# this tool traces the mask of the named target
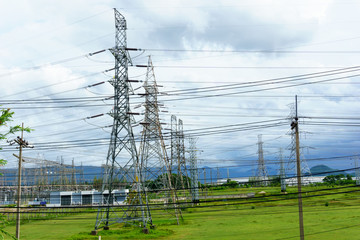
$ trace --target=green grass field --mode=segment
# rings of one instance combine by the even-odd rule
[[[290,195],[297,189],[289,189],[289,194],[280,196],[278,188],[238,188],[240,189],[221,190],[223,194],[234,194],[239,193],[267,191],[266,197],[261,197],[257,194],[255,199],[242,199],[202,203],[194,208],[187,208],[182,211],[184,221],[177,225],[174,216],[162,211],[152,211],[153,221],[156,226],[156,230],[150,230],[149,234],[143,234],[139,228],[128,226],[112,225],[108,231],[99,231],[102,240],[113,239],[235,239],[299,239],[298,218],[298,212],[296,195]],[[306,187],[302,191],[314,191],[304,195],[304,222],[306,239],[360,239],[360,199],[359,188],[332,189],[318,192],[326,187]],[[71,239],[75,240],[86,239],[98,239],[98,236],[91,236],[90,232],[94,227],[96,213],[84,213],[50,220],[35,220],[21,226],[21,239]],[[5,229],[14,234],[15,226],[9,226]]]

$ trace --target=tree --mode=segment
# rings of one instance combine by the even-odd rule
[[[2,109],[0,113],[1,113],[0,118],[0,127],[5,127],[6,127],[6,129],[3,133],[2,128],[1,128],[0,135],[0,141],[5,140],[7,139],[9,135],[14,134],[22,130],[29,132],[33,129],[27,128],[22,129],[22,127],[18,125],[9,127],[7,124],[8,122],[12,121],[12,119],[14,112],[10,111],[10,109]],[[2,159],[0,159],[0,166],[4,166],[7,162],[6,160]],[[3,149],[1,148],[0,148],[1,151]]]
[[[30,128],[26,128],[22,129],[22,127],[18,125],[14,126],[9,126],[7,125],[12,119],[14,112],[13,112],[9,109],[1,109],[0,114],[0,141],[3,141],[8,139],[9,135],[11,135],[22,130],[29,132],[32,130]],[[4,230],[5,227],[7,223],[5,217],[5,215],[0,215],[0,238],[4,239],[4,236],[8,236],[14,239],[17,239],[9,233]],[[0,159],[0,167],[6,165],[7,161],[3,159]],[[1,151],[3,149],[1,148],[0,148]]]
[[[150,189],[155,191],[162,190],[165,186],[164,187],[164,182],[168,182],[168,177],[167,173],[165,173],[160,175],[154,180],[148,180],[145,182],[145,186]],[[171,180],[171,185],[176,189],[182,189],[181,182],[181,176],[186,189],[186,186],[191,185],[191,180],[190,178],[185,176],[172,173],[170,178]]]
[[[351,175],[347,174],[346,176],[343,174],[339,174],[337,175],[330,175],[326,176],[323,180],[323,183],[327,185],[343,185],[352,184],[356,181],[352,180],[352,179]]]

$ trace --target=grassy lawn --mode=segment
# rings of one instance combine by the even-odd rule
[[[299,239],[297,199],[263,202],[263,198],[258,199],[243,199],[235,201],[222,201],[203,203],[198,207],[184,209],[183,214],[184,220],[180,225],[176,225],[176,221],[172,216],[161,211],[152,211],[153,221],[157,227],[147,235],[142,233],[140,228],[111,225],[110,230],[99,232],[103,240],[112,239],[233,239]],[[360,196],[359,192],[353,192],[333,195],[317,196],[313,198],[304,198],[304,222],[306,239],[356,239],[360,234]],[[86,239],[98,239],[98,236],[88,235],[94,226],[96,213],[86,213],[50,220],[36,220],[21,226],[21,239],[71,239],[75,240]],[[322,192],[320,194],[353,190],[355,189],[336,189]],[[266,193],[279,194],[278,190],[274,188],[267,188]],[[265,188],[247,189],[248,192],[259,192]],[[265,200],[279,200],[279,196],[269,196]],[[6,230],[15,233],[15,227],[10,225]],[[246,190],[233,189],[228,192],[245,192]],[[303,191],[310,191],[315,189],[308,187]],[[303,196],[319,194],[317,191]],[[290,194],[283,197],[287,198],[296,197]],[[289,189],[290,193],[296,189]],[[221,190],[225,195],[227,191]]]

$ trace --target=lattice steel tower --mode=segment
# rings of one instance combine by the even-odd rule
[[[151,58],[149,55],[146,79],[142,87],[145,89],[145,100],[144,105],[145,109],[144,120],[140,123],[143,127],[142,135],[141,139],[140,152],[141,165],[143,166],[144,172],[143,176],[144,180],[149,180],[157,177],[161,174],[168,171],[169,163],[167,156],[166,149],[162,133],[161,123],[159,117],[159,107],[157,99],[158,89],[154,73],[154,69],[152,63]]]
[[[287,166],[288,174],[288,176],[293,176],[295,177],[289,179],[289,184],[292,185],[296,184],[297,180],[296,179],[297,174],[296,161],[296,128],[291,128],[291,132],[289,134],[291,137],[291,143],[288,149],[290,153]],[[309,167],[302,153],[302,147],[300,147],[300,168],[301,176],[303,180],[303,182],[307,182],[308,181],[307,177],[302,175],[307,174],[308,176],[312,175]],[[298,115],[297,99],[297,95],[296,98],[295,103],[290,105],[291,112],[289,116],[290,122],[295,118],[293,117]],[[289,173],[292,172],[292,174]]]
[[[178,163],[179,156],[178,151],[179,142],[177,124],[177,119],[175,115],[171,115],[171,131],[170,135],[171,145],[171,165],[172,167]]]
[[[283,154],[283,149],[281,148],[280,147],[279,154],[280,167],[279,174],[281,186],[281,192],[286,192],[286,183],[285,179],[286,177],[284,165]]]
[[[268,175],[267,170],[265,164],[263,153],[263,148],[262,135],[258,135],[258,163],[257,176],[257,180],[262,182],[259,184],[263,185],[267,185],[268,181]]]
[[[190,159],[189,157],[190,165],[191,184],[191,188],[192,202],[194,203],[198,203],[199,201],[199,195],[198,176],[197,156],[196,141],[196,139],[191,137],[189,139],[189,147]]]
[[[115,59],[115,76],[110,82],[114,88],[114,109],[109,113],[113,118],[113,125],[103,181],[102,192],[104,196],[103,201],[103,205],[99,207],[95,227],[95,231],[100,228],[108,229],[110,225],[117,223],[136,223],[146,229],[147,224],[151,219],[142,194],[144,191],[141,181],[141,171],[132,128],[132,124],[133,120],[130,109],[129,94],[131,87],[128,78],[128,65],[131,61],[127,50],[126,23],[125,17],[114,8],[115,16],[115,26],[116,30],[115,37],[115,47],[110,50]],[[115,181],[122,183],[125,182],[132,184],[132,188],[129,193],[127,205],[122,206],[114,209],[114,198],[113,193]]]
[[[178,172],[181,183],[182,190],[183,189],[188,188],[190,188],[189,182],[188,179],[188,175],[186,163],[185,152],[185,145],[184,141],[185,141],[183,129],[183,122],[180,118],[178,121],[178,135],[177,133],[178,141]],[[186,177],[186,181],[188,185],[189,186],[185,186],[184,179],[184,177]]]
[[[140,150],[141,156],[141,166],[144,171],[142,182],[160,177],[162,178],[161,185],[163,186],[156,186],[156,188],[165,190],[165,193],[169,193],[173,203],[176,203],[176,194],[171,183],[171,176],[170,174],[171,166],[169,162],[163,137],[159,114],[159,107],[157,99],[158,89],[155,77],[153,64],[149,55],[146,79],[143,85],[145,92],[145,114],[144,121],[140,123],[144,126],[143,127]],[[178,217],[179,209],[175,207],[175,215],[179,224]]]

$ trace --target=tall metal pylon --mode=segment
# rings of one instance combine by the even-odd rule
[[[158,177],[161,173],[167,172],[168,162],[167,154],[162,132],[162,129],[159,116],[159,105],[157,100],[158,88],[155,77],[154,70],[150,56],[149,55],[146,77],[143,87],[146,93],[142,95],[145,96],[144,107],[145,107],[144,120],[140,123],[143,127],[140,148],[140,159],[141,165],[144,170],[143,177],[145,181]]]
[[[187,178],[188,176],[186,167],[185,148],[184,139],[183,126],[183,122],[180,118],[178,121],[178,129],[177,133],[178,141],[178,147],[177,151],[178,157],[178,172],[177,170],[180,180],[181,188],[184,189],[185,189],[184,177],[186,177],[186,180],[188,183]]]
[[[199,201],[199,195],[198,176],[197,156],[196,141],[196,139],[191,137],[189,139],[189,151],[190,155],[189,159],[190,163],[191,186],[191,190],[192,200],[193,203],[198,203]]]
[[[281,186],[281,192],[286,192],[286,183],[285,179],[286,177],[284,165],[283,154],[283,150],[281,147],[279,153],[280,169],[279,174]]]
[[[162,129],[159,116],[159,107],[157,99],[158,89],[154,72],[154,68],[150,56],[149,56],[146,79],[143,85],[145,92],[144,97],[145,95],[145,117],[142,123],[143,127],[140,149],[141,158],[141,165],[144,172],[142,182],[160,177],[163,178],[161,182],[162,186],[156,186],[157,189],[163,189],[167,195],[171,197],[174,204],[176,203],[176,193],[171,182],[171,166],[167,155],[166,148],[162,132]],[[180,210],[175,206],[175,214],[178,224],[179,222],[178,217]]]
[[[110,82],[114,89],[114,108],[109,114],[113,119],[113,124],[103,180],[102,191],[104,197],[103,203],[98,210],[94,233],[100,228],[109,229],[109,226],[116,223],[135,223],[140,224],[145,229],[149,221],[151,221],[146,203],[143,198],[144,189],[141,180],[141,171],[132,126],[133,119],[130,110],[129,93],[131,88],[128,77],[128,65],[131,61],[127,50],[126,23],[125,17],[114,8],[115,22],[115,47],[110,50],[115,59],[115,76]],[[132,188],[128,196],[127,205],[116,208],[113,204],[114,200],[113,192],[114,188],[114,181],[132,183]]]
[[[353,158],[354,160],[355,175],[356,185],[359,186],[360,184],[360,177],[359,162],[359,155],[357,154],[355,155],[358,155]]]
[[[258,161],[257,176],[257,180],[262,182],[259,184],[263,185],[267,185],[268,181],[268,175],[264,159],[263,152],[263,148],[262,135],[258,135]]]
[[[179,146],[178,139],[178,134],[177,123],[177,119],[175,115],[171,115],[171,131],[170,136],[171,144],[170,142],[171,148],[171,167],[172,167],[178,163],[179,156],[178,153],[178,144]]]
[[[288,176],[294,176],[293,178],[289,178],[289,181],[288,179],[290,185],[296,185],[297,181],[296,178],[297,174],[296,161],[296,129],[292,128],[289,134],[291,137],[291,142],[289,147],[290,153],[288,161],[287,168]],[[306,174],[310,176],[311,172],[309,167],[302,153],[302,149],[300,146],[300,171],[302,175]],[[297,96],[296,99],[295,103],[290,105],[290,107],[291,111],[289,117],[291,123],[294,116],[297,116]],[[301,175],[302,179],[303,184],[304,183],[308,182],[308,181],[307,177]]]

